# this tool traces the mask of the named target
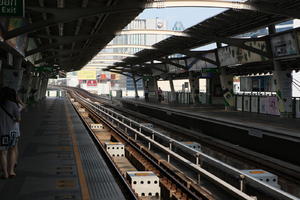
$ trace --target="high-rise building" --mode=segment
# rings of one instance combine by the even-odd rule
[[[172,28],[173,31],[184,31],[184,27],[182,23],[183,22],[178,21],[177,20]],[[177,58],[184,57],[184,55],[180,54],[174,54],[168,57],[173,58]]]
[[[112,40],[111,44],[125,44],[144,45],[152,45],[166,38],[168,36],[166,35],[160,35],[138,34],[131,34],[129,35],[122,35],[118,36]],[[167,24],[166,20],[162,20],[162,19],[157,18],[155,19],[136,19],[134,20],[123,29],[125,30],[167,30]],[[114,53],[122,53],[133,54],[141,50],[142,49],[134,48],[122,48],[118,49],[113,49]]]
[[[122,44],[127,45],[131,44],[138,45],[145,45],[150,46],[168,37],[168,35],[138,34],[130,34],[128,35],[121,35],[114,38],[110,44]],[[136,19],[134,20],[123,29],[125,30],[167,30],[167,24],[166,20],[158,19],[160,18],[157,18],[153,19]],[[119,80],[119,89],[126,90],[134,90],[134,86],[133,81],[131,78],[124,76]],[[119,53],[134,54],[143,49],[135,48],[119,48],[117,49],[113,49],[112,52],[115,53]],[[142,80],[137,81],[137,86],[138,90],[142,90],[143,88],[143,84]],[[117,60],[121,60],[122,58],[123,57],[113,56],[112,59]]]
[[[183,31],[184,30],[184,26],[183,26],[182,22],[178,21],[176,21],[172,29],[174,31]]]

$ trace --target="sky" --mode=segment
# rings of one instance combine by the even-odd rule
[[[172,29],[172,28],[176,21],[180,21],[182,22],[185,29],[196,24],[221,12],[225,11],[225,9],[215,8],[162,8],[158,9],[154,8],[156,9],[145,9],[138,17],[138,18],[145,19],[153,19],[158,17],[158,18],[167,20],[168,25],[168,29]]]

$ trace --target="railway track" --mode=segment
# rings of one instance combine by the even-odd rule
[[[222,140],[207,136],[196,131],[191,130],[186,128],[175,125],[168,122],[157,119],[119,106],[112,105],[111,103],[104,103],[108,100],[104,100],[98,96],[92,95],[85,91],[76,89],[84,96],[90,98],[94,101],[97,101],[103,103],[108,107],[117,111],[140,121],[150,122],[156,124],[161,129],[166,130],[176,139],[184,137],[188,138],[203,145],[207,146],[210,152],[205,152],[212,156],[222,160],[223,162],[227,162],[229,158],[229,160],[233,160],[232,162],[226,164],[239,163],[234,166],[241,169],[245,168],[264,169],[275,174],[279,176],[282,185],[282,189],[297,196],[300,196],[300,167],[284,161],[247,149],[237,145],[232,144]],[[218,155],[220,154],[225,155],[223,159]]]
[[[129,151],[139,151],[139,156],[136,160],[144,160],[149,169],[153,169],[158,168],[159,175],[164,174],[165,182],[161,182],[163,185],[175,194],[181,194],[176,199],[181,199],[184,197],[188,199],[196,199],[200,197],[200,199],[223,199],[224,195],[230,199],[254,199],[250,196],[255,196],[259,199],[298,199],[290,195],[260,182],[250,177],[246,177],[239,171],[206,155],[195,152],[191,149],[187,150],[195,155],[194,163],[175,152],[171,150],[173,145],[177,150],[183,148],[180,143],[169,138],[154,132],[146,127],[142,127],[137,123],[109,109],[94,103],[93,97],[89,96],[92,101],[86,99],[86,94],[82,94],[83,96],[73,93],[73,94],[89,112],[94,119],[102,121],[104,120],[107,125],[119,135],[118,138],[133,148]],[[204,161],[205,162],[209,161],[214,165],[218,165],[218,169],[229,170],[231,174],[234,174],[234,179],[232,176],[230,183],[235,182],[237,183],[231,185],[206,171],[199,165]],[[182,165],[182,161],[186,166],[191,165],[187,168],[192,168],[191,171],[196,171],[197,177],[201,177],[201,182],[198,184],[189,177],[187,177],[181,172],[185,170],[179,170],[173,166],[177,164],[179,156]],[[207,184],[211,184],[220,188],[216,191],[213,191],[214,195],[208,192],[206,187],[202,187],[203,183]],[[151,150],[158,150],[163,148],[164,152],[160,152],[158,158],[156,153],[151,152]],[[153,133],[158,140],[148,141],[149,137],[153,137]],[[249,196],[239,190],[245,190],[246,187],[250,194]],[[241,194],[247,195],[243,198]],[[171,143],[166,141],[171,139]],[[165,160],[161,158],[165,155]],[[162,145],[165,141],[167,144]],[[141,158],[146,155],[146,158]],[[216,195],[216,192],[221,193]],[[149,135],[149,130],[151,134]]]

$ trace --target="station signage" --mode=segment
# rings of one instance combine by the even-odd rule
[[[11,17],[24,17],[25,15],[25,0],[0,0],[0,16]]]
[[[52,67],[48,66],[38,66],[40,67],[36,67],[33,69],[37,72],[53,72],[54,70]]]

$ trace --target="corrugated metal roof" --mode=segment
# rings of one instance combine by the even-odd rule
[[[244,10],[230,9],[197,24],[185,30],[184,32],[193,35],[198,35],[198,38],[190,37],[192,38],[172,36],[153,45],[157,50],[143,50],[135,54],[138,57],[125,58],[123,63],[117,63],[117,65],[123,66],[127,64],[133,64],[131,65],[139,64],[167,56],[178,52],[178,50],[189,49],[207,45],[207,44],[215,42],[211,37],[230,37],[238,35],[262,28],[264,28],[269,25],[274,24],[291,19],[292,18],[285,15],[291,8],[291,13],[300,9],[300,2],[295,0],[289,0],[285,1],[277,0],[249,0],[248,2],[256,6],[260,9],[264,6],[270,6],[270,10],[266,9],[264,13],[259,11]],[[282,15],[276,14],[282,11]],[[140,69],[136,68],[134,69],[138,71]]]
[[[84,17],[73,18],[69,20],[62,20],[61,23],[57,23],[42,27],[37,30],[29,31],[25,33],[30,33],[30,37],[34,38],[39,48],[37,53],[41,53],[43,60],[38,64],[49,65],[57,64],[67,71],[74,70],[78,70],[91,60],[103,47],[113,39],[115,33],[121,30],[143,10],[147,0],[132,0],[128,1],[122,0],[59,0],[55,1],[51,0],[31,0],[26,2],[26,17],[30,23],[27,25],[38,24],[44,21],[48,21],[60,19],[64,19],[66,13],[71,16],[73,11],[77,10],[75,15],[82,15],[82,12],[94,9],[111,9],[112,12],[103,14],[100,11],[92,15]],[[66,36],[89,36],[97,34],[97,37],[74,39],[73,41],[67,42]],[[53,12],[49,9],[57,9]],[[57,44],[61,42],[61,46]],[[47,47],[43,49],[40,47]],[[59,12],[62,10],[65,12]]]

